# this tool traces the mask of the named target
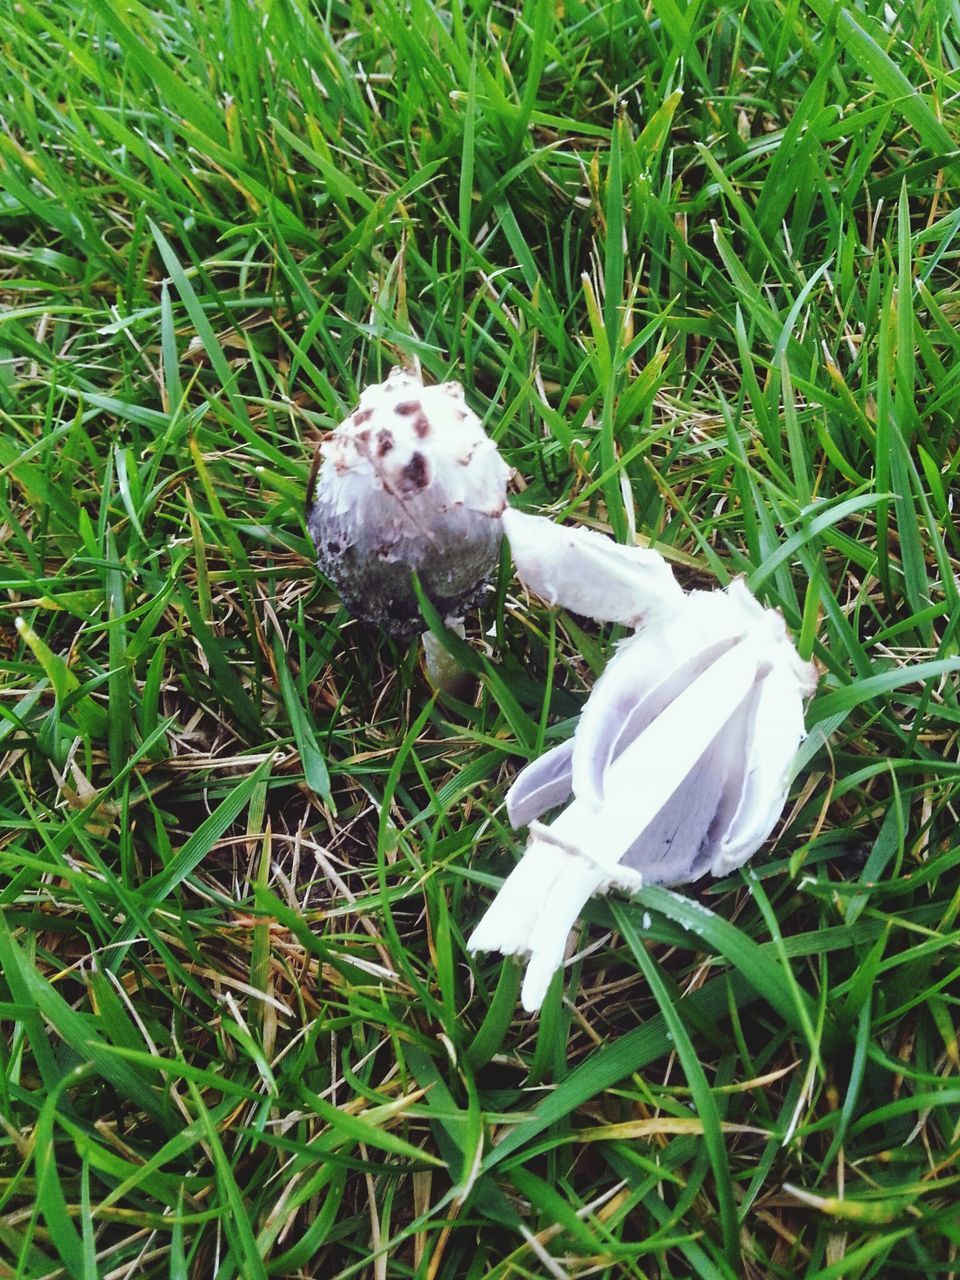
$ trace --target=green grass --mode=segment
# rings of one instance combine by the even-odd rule
[[[15,1277],[417,1277],[923,1277],[960,1274],[960,943],[957,814],[958,533],[952,510],[960,459],[960,10],[955,3],[564,0],[349,3],[26,0],[0,7],[0,1048],[0,1275]],[[472,705],[432,702],[416,653],[351,624],[315,568],[301,508],[314,443],[391,364],[419,360],[428,379],[458,378],[520,477],[524,507],[657,541],[687,586],[713,586],[743,572],[823,669],[797,781],[776,842],[727,881],[590,903],[579,957],[535,1021],[517,1015],[517,967],[465,954],[465,938],[522,847],[500,808],[507,781],[544,738],[563,738],[617,637],[522,600],[507,570],[469,637],[489,644]]]

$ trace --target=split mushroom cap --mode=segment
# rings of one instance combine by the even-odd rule
[[[511,825],[529,827],[528,847],[468,941],[469,950],[523,955],[528,962],[520,1000],[529,1012],[538,1009],[562,960],[568,935],[590,895],[615,888],[630,892],[646,884],[685,885],[708,874],[723,875],[745,862],[771,834],[786,801],[794,758],[804,735],[803,699],[816,687],[816,668],[800,659],[779,613],[763,607],[740,580],[724,591],[683,593],[656,552],[637,553],[586,531],[568,530],[551,542],[549,532],[512,520],[505,524],[525,584],[540,595],[605,619],[643,618],[645,624],[624,642],[589,696],[572,739],[535,760],[518,775],[506,798]],[[560,804],[567,807],[548,825],[539,820]]]

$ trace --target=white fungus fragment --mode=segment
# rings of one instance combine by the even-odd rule
[[[816,686],[816,667],[800,660],[780,614],[760,605],[740,580],[724,591],[683,593],[657,552],[637,553],[586,531],[566,530],[554,537],[511,512],[504,522],[521,577],[536,594],[605,620],[640,620],[641,628],[624,641],[588,699],[573,738],[536,760],[518,775],[506,798],[511,824],[530,827],[527,849],[469,939],[469,950],[523,955],[528,962],[520,999],[526,1011],[537,1011],[562,960],[568,935],[589,896],[615,888],[629,892],[643,884],[684,885],[709,874],[722,876],[746,861],[772,832],[786,801],[794,758],[804,735],[803,700]],[[561,803],[567,805],[549,825],[539,819]]]

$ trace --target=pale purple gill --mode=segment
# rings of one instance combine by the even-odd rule
[[[740,580],[723,591],[683,593],[663,558],[654,551],[623,547],[595,532],[558,527],[549,521],[508,509],[501,520],[522,583],[549,602],[603,621],[619,621],[639,628],[622,644],[588,698],[572,738],[532,762],[516,778],[506,797],[511,825],[531,829],[526,850],[468,941],[470,950],[522,955],[528,960],[521,998],[525,1010],[538,1010],[554,973],[562,965],[567,937],[589,896],[614,887],[629,891],[643,884],[685,884],[708,874],[723,875],[745,862],[772,832],[786,801],[794,758],[804,735],[803,700],[816,686],[816,669],[800,659],[779,613],[761,606]],[[539,820],[561,804],[567,806],[550,823]]]

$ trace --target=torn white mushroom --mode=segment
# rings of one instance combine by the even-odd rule
[[[383,627],[396,636],[410,635],[423,627],[410,571],[418,572],[424,591],[442,614],[458,616],[481,596],[497,561],[509,469],[465,401],[462,386],[453,382],[426,387],[415,374],[395,368],[385,382],[366,387],[355,410],[321,445],[318,471],[308,493],[308,526],[317,548],[319,565],[355,616]]]
[[[816,686],[816,668],[800,660],[779,613],[762,607],[739,580],[724,591],[683,593],[656,552],[635,553],[595,534],[568,529],[551,544],[548,532],[511,512],[503,521],[525,585],[545,598],[606,620],[643,619],[644,627],[624,642],[587,700],[573,739],[532,762],[516,779],[506,798],[510,823],[531,828],[527,849],[468,941],[469,950],[525,955],[528,964],[520,998],[526,1011],[538,1009],[563,958],[566,939],[589,896],[616,887],[629,892],[643,884],[684,884],[708,874],[723,875],[746,861],[772,832],[786,800],[793,760],[804,735],[803,700]],[[544,812],[571,801],[550,825],[539,821]]]

